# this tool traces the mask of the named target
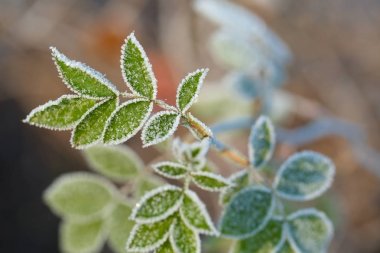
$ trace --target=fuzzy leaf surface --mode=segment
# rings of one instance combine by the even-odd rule
[[[77,148],[84,148],[99,142],[101,139],[107,121],[110,116],[116,108],[118,103],[118,98],[113,98],[100,103],[85,115],[84,116],[79,123],[75,128],[72,134],[71,141],[72,145]]]
[[[126,146],[106,146],[99,145],[88,148],[84,152],[85,158],[90,166],[96,171],[115,181],[120,182],[124,182],[129,179],[137,175],[139,171],[143,168],[143,164],[141,160],[138,156],[133,150]]]
[[[51,101],[34,109],[27,117],[24,121],[32,125],[55,130],[65,130],[72,129],[79,121],[83,115],[95,105],[96,101],[94,100],[74,95],[64,95],[54,101]]]
[[[156,250],[155,253],[176,253],[173,248],[169,240],[168,240]]]
[[[155,171],[159,174],[168,178],[177,179],[182,178],[188,173],[188,169],[183,165],[178,163],[170,162],[162,162],[155,164],[152,166],[154,170]]]
[[[97,220],[84,223],[77,223],[69,221],[65,221],[61,226],[60,231],[60,245],[62,252],[71,253],[87,253],[98,252],[102,247],[104,243],[105,239],[104,225],[102,220]]]
[[[285,241],[280,248],[279,247],[278,253],[297,253],[292,247],[290,243],[287,241]]]
[[[265,116],[260,116],[252,127],[251,132],[249,139],[249,155],[251,164],[256,168],[260,168],[267,163],[272,156],[275,144],[275,134],[274,129],[272,123],[269,118]]]
[[[231,185],[229,181],[221,176],[217,174],[209,172],[199,171],[200,172],[196,172],[192,173],[192,177],[193,181],[196,185],[202,189],[210,191],[220,191]]]
[[[175,223],[170,235],[170,240],[175,250],[175,252],[180,253],[200,253],[200,241],[199,236],[195,231],[188,227],[186,225],[181,219],[177,219],[176,223]]]
[[[230,202],[231,198],[237,193],[244,188],[249,185],[249,176],[247,170],[242,170],[244,171],[237,172],[230,176],[228,180],[230,181],[232,186],[226,188],[221,192],[220,197],[220,203],[224,205]]]
[[[324,193],[331,185],[335,171],[335,168],[330,159],[318,153],[310,151],[305,151],[292,155],[280,168],[275,179],[274,184],[279,196],[289,200],[302,201],[314,199]]]
[[[141,128],[148,117],[152,109],[152,103],[148,101],[140,99],[134,99],[126,102],[117,108],[115,112],[111,116],[107,124],[105,132],[103,138],[104,144],[118,144],[124,142],[129,139],[137,133]]]
[[[71,60],[61,53],[55,48],[51,48],[52,52],[53,60],[54,60],[61,77],[66,85],[73,91],[80,95],[89,97],[98,98],[114,97],[118,95],[118,92],[114,86],[103,75],[82,63]]]
[[[146,147],[156,144],[166,140],[168,138],[174,133],[178,126],[180,121],[181,115],[176,112],[166,111],[162,111],[152,116],[146,124],[142,132],[142,136],[143,146]]]
[[[44,193],[44,199],[47,205],[56,213],[67,218],[82,220],[97,216],[107,210],[112,201],[114,190],[113,186],[98,176],[87,173],[81,173],[77,172],[63,175],[55,180]]]
[[[132,34],[128,36],[122,48],[121,64],[123,79],[134,94],[146,97],[152,99],[156,98],[157,88],[157,82],[152,70],[152,67],[150,63],[144,50],[141,45],[137,40],[133,32]]]
[[[220,226],[221,233],[227,237],[242,239],[246,238],[254,234],[266,225],[272,213],[274,203],[272,194],[269,189],[257,186],[246,188],[235,195],[225,209],[222,215]]]

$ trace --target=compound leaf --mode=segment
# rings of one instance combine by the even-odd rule
[[[197,171],[199,172],[195,172],[191,173],[193,181],[196,185],[202,189],[210,191],[220,191],[231,185],[231,184],[228,180],[221,176],[220,175],[209,172],[203,171]]]
[[[179,108],[181,112],[186,112],[196,100],[204,79],[207,74],[208,70],[209,69],[199,69],[189,74],[183,79],[178,87],[177,91],[176,100],[177,107]]]
[[[202,233],[210,235],[218,235],[219,233],[215,227],[211,219],[203,202],[199,198],[195,192],[189,190],[186,191],[180,211],[181,216],[186,225],[194,230],[199,233]]]
[[[157,172],[159,174],[168,178],[175,179],[179,179],[185,177],[185,176],[188,172],[188,169],[183,165],[178,163],[172,162],[162,162],[155,164],[152,166],[155,172]]]
[[[171,185],[167,185],[155,189],[145,194],[139,202],[135,207],[132,213],[131,218],[137,222],[142,223],[149,223],[161,220],[166,218],[178,210],[182,202],[183,197],[183,193],[182,189]]]
[[[125,82],[134,94],[146,97],[150,99],[155,99],[157,91],[157,82],[153,72],[152,67],[144,50],[141,45],[137,40],[133,32],[127,38],[124,43],[122,47],[121,63],[122,75]]]
[[[126,146],[106,146],[99,145],[88,148],[84,152],[85,158],[90,166],[96,171],[106,176],[115,181],[120,182],[124,182],[129,179],[137,175],[139,171],[143,168],[143,163],[137,154],[133,150]]]
[[[319,196],[327,190],[331,185],[335,171],[335,168],[330,159],[318,153],[310,151],[304,151],[293,155],[281,166],[276,176],[274,183],[274,187],[276,188],[278,195],[288,200],[301,201],[311,200]]]
[[[82,63],[75,61],[69,59],[55,48],[51,47],[53,59],[54,60],[60,75],[64,83],[74,92],[80,95],[92,98],[99,98],[114,97],[118,95],[119,93],[115,87],[102,74],[91,68]]]
[[[104,244],[105,238],[104,224],[103,224],[102,220],[95,220],[93,221],[78,223],[70,221],[64,221],[60,229],[60,245],[62,252],[71,253],[87,253],[98,252]]]
[[[226,188],[222,191],[220,195],[219,202],[224,205],[230,202],[231,198],[237,193],[244,188],[249,185],[249,175],[246,169],[238,172],[231,175],[228,180],[229,180],[232,186]]]
[[[249,139],[249,156],[251,164],[256,168],[260,168],[267,163],[272,156],[275,144],[275,134],[274,129],[272,123],[269,118],[265,116],[260,116],[252,127],[251,132]]]
[[[181,219],[177,219],[171,232],[170,236],[170,240],[173,247],[177,253],[200,253],[200,241],[199,236],[195,231],[188,227],[186,225]]]
[[[107,121],[110,116],[116,108],[118,103],[118,97],[103,101],[83,116],[78,125],[77,125],[72,133],[71,140],[72,146],[76,148],[82,149],[98,143],[101,139]]]
[[[67,218],[79,220],[89,219],[93,217],[96,217],[107,211],[112,204],[112,200],[114,193],[114,188],[109,182],[97,176],[87,173],[81,173],[77,172],[67,174],[60,177],[53,182],[44,193],[44,199],[48,206],[56,213]]]
[[[26,123],[37,126],[54,130],[65,130],[72,129],[79,121],[84,114],[94,106],[96,102],[95,100],[77,96],[78,95],[64,95],[54,101],[50,101],[45,104],[38,107],[31,111],[24,121]]]
[[[142,132],[143,147],[146,147],[157,144],[167,139],[174,133],[178,126],[180,121],[181,115],[176,112],[172,111],[162,111],[152,116],[146,124]]]
[[[333,233],[333,226],[331,222],[324,213],[311,208],[309,209],[304,209],[296,212],[292,214],[288,217],[288,238],[291,244],[296,250],[298,252],[308,252],[313,253],[326,252],[329,244],[331,240]]]
[[[142,99],[133,99],[135,100],[130,100],[121,105],[116,109],[107,122],[106,129],[103,136],[103,142],[106,144],[118,144],[124,142],[129,139],[137,133],[141,128],[149,116],[151,112],[153,107],[152,103],[146,100]]]
[[[227,237],[241,239],[247,238],[261,230],[266,224],[271,216],[274,205],[274,199],[270,190],[264,187],[257,186],[253,186],[244,189],[235,195],[225,209],[222,215],[220,226],[221,233]]]

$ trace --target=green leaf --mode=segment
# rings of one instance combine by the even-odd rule
[[[163,185],[165,183],[161,178],[154,175],[150,175],[147,177],[140,177],[138,181],[137,182],[136,190],[135,193],[136,197],[141,197],[147,193],[148,192],[158,187]]]
[[[331,222],[324,213],[311,208],[309,209],[304,209],[296,212],[292,214],[288,217],[288,238],[291,244],[296,249],[296,252],[303,252],[314,253],[327,252],[327,249],[333,235],[333,226]]]
[[[173,248],[169,240],[168,240],[156,250],[155,253],[176,253]]]
[[[127,38],[124,43],[122,47],[121,66],[123,79],[128,86],[135,95],[140,95],[152,99],[156,99],[157,87],[157,82],[146,54],[144,50],[140,44],[135,37],[134,33],[131,33]]]
[[[112,84],[100,73],[82,63],[71,60],[61,53],[55,48],[51,47],[53,59],[54,60],[60,75],[66,85],[74,92],[80,95],[92,98],[99,98],[114,97],[118,95],[119,93],[113,84]]]
[[[55,130],[65,130],[72,129],[79,121],[83,115],[95,105],[96,101],[91,99],[81,97],[74,95],[64,95],[54,101],[50,101],[45,104],[38,107],[31,111],[31,112],[26,118],[23,122],[36,126],[50,129]]]
[[[281,166],[276,176],[274,183],[274,188],[276,188],[278,195],[283,198],[296,201],[304,201],[313,199],[324,193],[331,185],[335,172],[335,168],[330,159],[318,153],[310,151],[304,151],[293,155]]]
[[[166,185],[155,189],[147,193],[139,202],[135,207],[132,213],[131,218],[137,222],[142,223],[149,223],[161,220],[166,218],[171,215],[178,210],[182,202],[183,196],[183,192],[181,188],[174,186],[170,185]]]
[[[69,253],[88,253],[99,252],[103,246],[105,241],[105,236],[104,225],[102,220],[96,220],[94,221],[77,223],[70,221],[64,221],[60,229],[60,245],[62,252]]]
[[[180,211],[181,216],[186,225],[194,230],[199,233],[205,233],[203,234],[214,235],[216,236],[220,234],[215,227],[211,219],[203,202],[199,198],[195,192],[189,190],[186,191]]]
[[[84,152],[85,157],[89,165],[96,171],[118,182],[124,182],[129,179],[135,177],[138,173],[144,166],[142,161],[139,157],[133,150],[126,146],[104,146],[99,145],[86,149]]]
[[[98,176],[87,173],[77,172],[63,175],[53,182],[44,193],[44,199],[48,206],[57,214],[66,218],[82,220],[85,219],[85,220],[100,216],[100,215],[109,210],[110,206],[112,206],[112,200],[114,193],[114,187],[107,181]]]
[[[224,210],[220,223],[220,229],[219,229],[224,236],[232,238],[243,239],[248,237],[260,231],[266,224],[271,216],[274,206],[274,199],[271,192],[268,188],[257,186],[252,186],[241,191],[234,196]]]
[[[109,218],[109,237],[108,241],[109,245],[115,252],[120,253],[125,253],[125,246],[130,233],[134,225],[134,222],[128,219],[132,211],[132,209],[129,204],[124,201],[117,204],[117,205],[112,212]]]
[[[278,219],[271,219],[262,230],[259,231],[254,235],[245,239],[237,241],[237,243],[235,244],[233,252],[236,253],[265,253],[276,252],[281,247],[283,242],[285,239],[285,235],[283,231],[283,222]]]
[[[111,116],[107,124],[103,139],[104,144],[118,144],[124,142],[134,136],[141,128],[149,116],[151,112],[153,107],[152,103],[146,100],[142,99],[134,99],[126,102],[117,108],[115,112]]]
[[[170,162],[162,162],[152,165],[154,171],[163,176],[168,178],[175,179],[179,179],[185,177],[188,172],[188,170],[185,166],[178,163]]]
[[[229,180],[232,186],[226,188],[222,191],[220,195],[219,202],[223,205],[229,203],[232,197],[241,190],[247,186],[248,186],[249,182],[249,176],[247,170],[242,170],[230,176],[228,180]]]
[[[173,222],[173,217],[171,216],[165,219],[154,223],[142,224],[136,224],[132,230],[127,242],[126,247],[126,251],[137,252],[148,252],[156,249],[159,247],[168,239],[170,230]]]
[[[221,176],[217,174],[212,173],[203,171],[197,171],[199,172],[195,172],[191,173],[193,181],[196,185],[202,189],[210,191],[220,191],[231,185],[229,181]]]
[[[164,141],[170,137],[174,133],[178,126],[180,121],[181,115],[176,112],[172,111],[162,111],[152,116],[146,124],[142,132],[143,147],[146,147],[157,144]]]
[[[297,253],[292,247],[288,241],[286,240],[281,246],[277,252],[278,253]]]
[[[177,161],[185,165],[192,170],[201,170],[205,166],[206,162],[206,155],[208,151],[210,146],[210,142],[209,138],[206,138],[201,141],[188,144],[188,143],[181,142],[179,138],[175,138],[172,144],[172,150],[173,154]]]
[[[188,227],[186,225],[181,219],[177,219],[172,230],[170,234],[170,240],[173,247],[177,253],[200,253],[200,241],[199,236],[195,231]]]
[[[203,81],[206,75],[207,75],[208,69],[199,69],[189,74],[182,80],[180,85],[178,86],[176,100],[176,104],[182,113],[187,111],[191,106],[192,104],[196,102],[200,89],[203,83]]]
[[[275,135],[274,128],[271,121],[268,117],[264,116],[260,116],[252,127],[251,132],[249,139],[249,156],[251,164],[256,168],[260,168],[268,162],[272,156],[275,144]]]
[[[76,148],[82,149],[88,147],[97,143],[101,140],[102,134],[104,131],[107,120],[116,108],[118,103],[118,98],[113,98],[100,103],[95,107],[83,116],[83,117],[72,133],[71,140],[72,146]]]

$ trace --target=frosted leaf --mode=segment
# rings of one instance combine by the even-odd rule
[[[222,191],[220,195],[219,202],[223,205],[229,203],[232,197],[241,190],[247,186],[248,186],[249,182],[249,176],[247,170],[243,170],[233,174],[228,179],[231,183],[232,186],[226,188]]]
[[[179,179],[185,177],[185,176],[188,172],[188,169],[184,166],[178,163],[170,162],[162,162],[152,165],[154,171],[163,176],[168,178],[175,179]]]
[[[131,219],[139,223],[149,223],[165,219],[166,218],[171,215],[178,210],[182,202],[183,197],[183,193],[182,189],[175,186],[169,185],[164,186],[160,187],[153,190],[144,195],[140,201],[136,205],[131,215]]]
[[[108,243],[114,252],[121,253],[125,253],[125,246],[130,233],[134,225],[134,222],[128,219],[132,211],[131,206],[125,202],[119,202],[114,209],[109,217],[109,234]]]
[[[110,116],[115,110],[117,106],[118,102],[118,97],[103,101],[95,107],[84,115],[80,121],[76,126],[73,132],[72,131],[71,142],[72,146],[79,149],[82,149],[98,143],[100,141],[106,125],[106,123]]]
[[[199,198],[195,192],[188,190],[185,194],[182,205],[180,209],[181,218],[186,225],[194,230],[199,233],[203,233],[204,234],[217,236],[219,233],[215,227],[211,219],[203,202]]]
[[[277,173],[274,183],[274,187],[276,189],[279,196],[289,200],[300,201],[304,201],[313,199],[324,193],[331,185],[335,172],[335,168],[330,159],[325,156],[315,152],[309,151],[302,151],[304,152],[297,153],[288,158],[288,160],[282,165]]]
[[[157,82],[146,54],[144,50],[140,44],[135,37],[134,33],[131,33],[127,38],[124,43],[122,47],[121,63],[122,75],[125,82],[131,90],[135,95],[140,95],[146,97],[150,99],[155,99],[157,91]]]
[[[190,144],[181,142],[179,138],[175,138],[172,144],[172,151],[177,161],[188,166],[193,170],[200,170],[205,166],[206,162],[205,158],[210,146],[210,141],[208,137],[199,142],[195,142]]]
[[[119,106],[114,112],[109,119],[106,125],[106,129],[103,136],[103,142],[106,144],[118,144],[126,141],[135,135],[142,127],[145,122],[149,116],[153,108],[153,104],[147,100],[141,99],[134,99],[126,102]]]
[[[60,231],[60,247],[62,252],[71,253],[88,253],[99,252],[104,245],[106,232],[105,231],[105,225],[102,220],[95,220],[93,221],[81,222],[65,221],[61,224]]]
[[[333,234],[333,226],[331,222],[324,213],[311,208],[309,209],[304,209],[296,212],[292,214],[288,217],[288,239],[293,248],[295,248],[297,252],[303,252],[314,253],[327,252],[329,244],[332,238]]]
[[[129,179],[135,177],[138,173],[144,166],[142,161],[139,157],[133,150],[126,146],[108,146],[99,145],[89,148],[84,151],[84,155],[87,161],[91,168],[115,181],[120,182],[124,182]]]
[[[282,246],[278,249],[277,253],[299,253],[297,252],[296,252],[287,240],[281,245]]]
[[[167,139],[174,133],[178,126],[180,121],[181,115],[176,112],[170,111],[161,111],[150,118],[143,129],[141,138],[143,142],[143,147],[146,147],[157,144]]]
[[[192,179],[195,184],[202,189],[210,191],[220,191],[231,185],[231,184],[228,180],[221,176],[220,175],[209,172],[202,171],[198,171],[191,174],[192,175]]]
[[[159,247],[168,239],[170,230],[172,226],[173,220],[172,216],[162,220],[154,223],[142,224],[136,224],[132,230],[128,239],[126,246],[126,250],[130,252],[148,252],[156,249]]]
[[[164,244],[159,247],[154,253],[176,253],[173,248],[169,240],[167,240]]]
[[[81,97],[74,95],[64,95],[54,101],[50,101],[45,104],[38,107],[31,111],[24,121],[26,123],[36,126],[54,130],[65,130],[72,129],[79,121],[83,115],[95,105],[96,101],[86,98]]]
[[[264,165],[271,159],[273,152],[275,144],[275,134],[273,126],[271,120],[265,116],[260,116],[252,127],[251,132],[249,139],[249,146],[248,144],[249,152],[249,156],[251,164],[256,168],[260,168]]]
[[[172,245],[175,250],[176,253],[200,253],[200,241],[199,236],[195,231],[188,227],[186,225],[182,220],[183,219],[177,219],[171,231],[170,236],[170,240]]]
[[[202,140],[211,136],[213,136],[213,134],[210,128],[208,127],[201,121],[195,117],[190,113],[187,114],[188,118],[189,128],[194,137],[200,139],[198,140]]]
[[[283,228],[283,222],[278,219],[271,219],[266,225],[265,227],[252,236],[242,240],[237,241],[232,252],[233,253],[267,253],[276,252],[282,245],[285,239],[285,234]]]
[[[113,84],[110,83],[102,74],[91,68],[82,63],[75,61],[69,59],[55,48],[51,47],[52,52],[52,56],[55,63],[59,72],[60,76],[65,84],[74,92],[80,95],[92,98],[99,98],[114,97],[118,95],[119,93]]]
[[[145,195],[148,192],[156,188],[161,186],[166,183],[161,178],[154,175],[150,175],[147,177],[140,177],[138,181],[137,180],[137,185],[135,191],[136,198],[137,197],[141,197]]]
[[[112,205],[112,200],[114,193],[114,187],[109,182],[98,176],[87,173],[75,172],[77,173],[71,173],[61,176],[52,183],[44,193],[44,201],[56,214],[68,218],[78,220],[86,220],[93,217],[97,217],[107,211]]]
[[[186,112],[191,106],[192,104],[196,102],[200,89],[203,83],[203,81],[206,75],[207,75],[208,69],[199,69],[189,74],[183,79],[178,87],[176,97],[176,104],[179,109],[182,113]]]
[[[258,232],[265,226],[272,214],[274,206],[274,199],[270,190],[264,187],[256,186],[251,186],[253,187],[245,188],[234,196],[224,210],[220,223],[220,228],[219,230],[224,236],[232,238],[243,239],[248,237]]]

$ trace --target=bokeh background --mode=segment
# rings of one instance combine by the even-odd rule
[[[215,26],[192,10],[192,0],[64,0],[0,0],[0,210],[1,215],[0,252],[58,252],[58,220],[41,201],[42,191],[59,175],[65,172],[88,169],[79,151],[70,148],[68,132],[54,132],[29,126],[20,122],[30,110],[40,104],[69,92],[59,79],[50,55],[49,46],[54,45],[71,58],[82,61],[103,73],[122,90],[124,86],[119,69],[120,46],[126,35],[134,31],[146,50],[151,61],[159,83],[159,97],[173,102],[176,86],[185,74],[197,68],[206,66],[211,69],[208,79],[217,81],[226,70],[215,64],[208,52],[207,41]],[[240,0],[235,1],[263,18],[272,29],[288,44],[294,54],[285,90],[302,97],[312,104],[322,108],[332,115],[357,124],[367,135],[368,146],[375,150],[380,150],[380,2],[376,0]],[[362,147],[354,147],[344,138],[334,135],[330,135],[300,147],[279,146],[279,156],[304,148],[320,151],[333,159],[337,168],[336,182],[324,205],[331,209],[337,226],[335,237],[329,252],[380,253],[380,162],[376,152],[370,155],[367,162],[358,160],[354,153]],[[139,137],[127,142],[148,163],[156,157],[158,152],[152,148],[142,151]],[[295,127],[309,121],[307,115],[290,117],[285,123],[288,127]],[[234,143],[244,151],[244,138]],[[210,210],[214,212],[219,206],[211,201]],[[235,169],[231,166],[224,173],[231,172]]]

